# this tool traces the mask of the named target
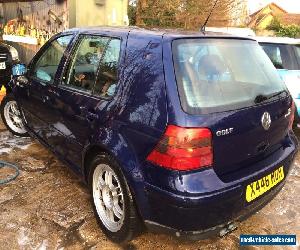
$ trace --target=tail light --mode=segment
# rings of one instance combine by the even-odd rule
[[[291,112],[289,119],[289,130],[292,130],[293,126],[295,111],[295,104],[293,100],[292,103],[290,110]]]
[[[196,169],[213,165],[212,136],[210,129],[205,128],[186,128],[178,127],[170,124],[167,128],[165,133],[157,145],[147,158],[147,160],[156,164],[163,167],[176,170],[189,170]]]

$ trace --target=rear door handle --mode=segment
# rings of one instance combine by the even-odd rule
[[[87,120],[91,122],[98,119],[98,115],[95,113],[93,112],[89,112],[89,110],[86,114],[86,116]]]
[[[98,116],[95,112],[95,111],[88,110],[88,108],[84,106],[81,106],[80,109],[82,116],[84,116],[87,120],[91,122],[97,119],[98,119]]]

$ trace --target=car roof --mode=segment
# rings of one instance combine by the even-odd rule
[[[162,36],[170,39],[187,38],[228,38],[239,39],[256,40],[252,38],[254,37],[238,36],[226,33],[206,31],[208,32],[192,31],[188,31],[180,29],[161,29],[153,28],[149,29],[132,26],[124,26],[126,27],[120,26],[121,27],[115,26],[97,26],[95,27],[88,27],[76,28],[70,29],[64,32],[75,32],[79,33],[100,32],[125,33],[133,32],[134,33],[142,33],[149,36]]]
[[[296,39],[287,37],[253,37],[260,43],[265,43],[282,44],[300,44],[300,39]]]

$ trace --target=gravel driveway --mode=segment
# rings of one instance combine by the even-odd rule
[[[298,243],[300,239],[300,206],[299,202],[300,192],[300,156],[298,155],[294,168],[284,188],[275,199],[259,212],[241,224],[237,230],[222,238],[217,238],[201,241],[180,241],[169,236],[149,233],[144,234],[126,246],[119,246],[112,243],[105,237],[98,227],[94,218],[90,204],[88,191],[68,169],[65,165],[55,159],[53,155],[37,142],[30,139],[13,138],[0,121],[0,159],[16,163],[21,167],[21,174],[17,179],[9,184],[0,186],[0,249],[114,249],[223,249],[239,249],[239,234],[297,234]],[[7,174],[0,169],[0,178]]]

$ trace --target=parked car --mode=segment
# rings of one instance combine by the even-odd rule
[[[19,59],[17,50],[15,48],[0,41],[0,90],[1,88],[1,87],[6,85],[10,80],[11,78],[11,73],[12,65],[18,62]]]
[[[291,127],[293,122],[293,101],[285,85],[265,53],[255,40],[211,33],[195,33],[110,27],[106,28],[73,29],[55,36],[43,46],[28,66],[18,65],[14,67],[14,81],[11,85],[11,94],[4,99],[1,106],[2,119],[9,130],[15,135],[35,137],[69,166],[87,183],[91,191],[93,208],[100,226],[105,234],[115,242],[129,241],[142,230],[145,224],[149,229],[172,233],[177,236],[204,238],[216,234],[223,235],[235,229],[237,223],[266,205],[282,188],[291,169],[298,145]]]
[[[300,39],[287,38],[265,37],[257,37],[257,39],[264,50],[269,57],[281,76],[284,80],[290,92],[293,97],[296,107],[295,112],[295,122],[298,128],[300,125]]]

